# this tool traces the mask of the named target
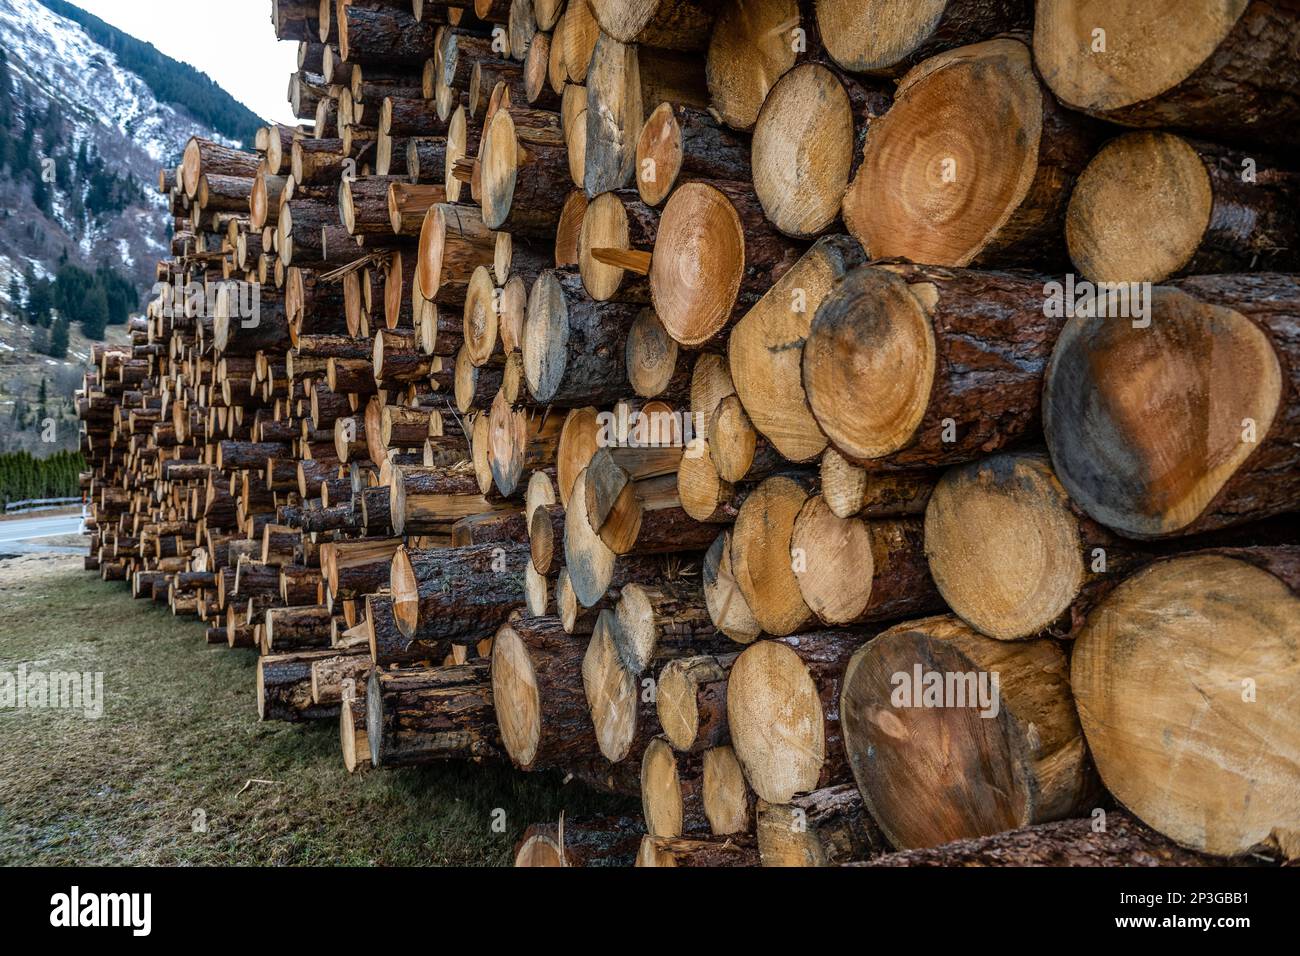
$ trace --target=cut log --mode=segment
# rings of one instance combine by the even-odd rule
[[[727,691],[728,722],[733,746],[748,781],[758,797],[770,803],[787,803],[797,794],[848,781],[850,772],[841,720],[840,692],[849,658],[870,637],[869,631],[822,631],[757,642],[742,651],[730,670]]]
[[[1059,645],[1047,639],[1007,643],[979,635],[953,616],[939,616],[901,624],[877,636],[854,655],[845,672],[840,710],[844,746],[868,808],[893,846],[900,848],[926,847],[1076,815],[1092,807],[1098,791],[1070,692],[1068,660]]]
[[[527,546],[520,544],[491,544],[465,548],[402,549],[394,554],[391,576],[394,613],[401,631],[408,636],[420,635],[426,638],[431,634],[462,644],[472,644],[493,633],[509,617],[511,610],[524,604],[523,571],[528,557]]]
[[[768,223],[750,186],[742,184],[697,181],[685,184],[673,192],[661,216],[649,274],[654,307],[670,336],[686,347],[701,347],[752,306],[798,258],[798,248]]]
[[[367,594],[364,599],[365,613],[364,628],[371,659],[375,664],[384,665],[441,662],[452,650],[451,640],[440,634],[438,628],[430,628],[427,635],[417,629],[413,635],[404,635],[398,626],[393,610],[393,598],[387,594]]]
[[[1068,635],[1097,600],[1149,555],[1141,545],[1121,539],[1085,516],[1070,501],[1044,454],[1029,452],[998,455],[948,471],[936,486],[925,517],[925,547],[932,575],[945,601],[963,620],[985,635],[1006,640],[1032,637],[1046,631]]]
[[[612,632],[615,626],[611,610],[600,611],[600,617],[588,643],[581,665],[582,681],[600,752],[611,764],[626,761],[639,765],[647,745],[660,732],[653,693],[648,685],[643,687],[638,675],[628,670],[621,660]]]
[[[1073,318],[1067,322],[1048,367],[1043,395],[1044,429],[1056,472],[1069,495],[1090,517],[1129,537],[1155,538],[1210,530],[1292,510],[1300,496],[1300,339],[1295,332],[1300,310],[1300,285],[1295,277],[1264,273],[1256,276],[1219,276],[1181,280],[1179,289],[1155,288],[1140,319]]]
[[[1032,17],[1030,0],[931,0],[899,6],[887,0],[816,0],[816,20],[819,34],[827,52],[840,66],[849,71],[897,76],[916,63],[945,50],[1028,28]]]
[[[419,238],[418,278],[419,286],[425,297],[440,304],[463,305],[470,280],[477,266],[491,266],[495,256],[495,233],[484,224],[478,210],[466,205],[434,204],[426,214]],[[451,190],[446,193],[451,201]]]
[[[590,820],[575,820],[562,816],[559,823],[533,824],[526,829],[515,851],[514,867],[629,867],[633,865],[642,835],[641,823],[629,817],[607,817]]]
[[[746,782],[743,769],[731,745],[722,745],[705,750],[702,755],[703,777],[703,797],[704,811],[711,833],[721,836],[753,833],[755,796]]]
[[[493,711],[489,662],[477,661],[460,665],[372,671],[366,696],[368,739],[372,764],[377,767],[417,766],[447,759],[483,760],[497,758],[501,752]]]
[[[667,332],[653,309],[644,307],[637,314],[628,331],[624,360],[628,382],[636,396],[643,398],[659,397],[670,402],[680,399],[688,392],[690,379],[690,363]]]
[[[515,767],[528,771],[558,768],[569,770],[587,768],[586,780],[603,773],[613,789],[639,793],[639,781],[628,776],[627,768],[611,768],[599,753],[582,680],[582,659],[587,646],[584,638],[567,635],[556,618],[543,617],[525,618],[517,616],[496,631],[491,659],[493,692],[503,743]]]
[[[809,497],[797,515],[790,541],[791,560],[803,600],[825,626],[892,620],[943,611],[945,605],[932,579],[926,557],[923,523],[919,517],[871,520],[835,517],[821,495]]]
[[[1300,643],[1300,548],[1209,551],[1160,561],[1130,577],[1093,610],[1076,640],[1070,673],[1081,724],[1103,782],[1118,800],[1145,822],[1183,846],[1220,856],[1234,856],[1261,845],[1281,848],[1294,857],[1300,828],[1300,771],[1293,757],[1300,718],[1294,689]]]
[[[667,198],[679,181],[694,179],[742,181],[751,179],[750,144],[718,121],[706,110],[686,105],[664,102],[657,105],[647,118],[636,145],[635,168],[636,183],[641,199],[650,206],[657,206]]]
[[[840,207],[859,153],[859,127],[885,113],[889,105],[888,93],[869,91],[852,81],[846,81],[821,63],[806,63],[796,66],[780,78],[765,99],[754,128],[752,155],[754,190],[767,217],[782,233],[799,239],[818,236],[840,217]]]
[[[590,8],[603,32],[624,43],[637,43],[647,46],[686,51],[701,51],[707,45],[717,6],[708,0],[594,0]]]
[[[331,631],[330,625],[332,614],[326,606],[308,606],[304,607],[267,608],[265,618],[264,639],[268,652],[283,653],[299,650],[328,647],[330,643]]]
[[[737,643],[748,644],[762,633],[762,628],[756,619],[741,588],[736,581],[732,568],[730,532],[723,531],[706,552],[702,572],[706,605],[716,628]]]
[[[539,403],[567,406],[613,403],[627,391],[627,376],[620,360],[625,356],[629,328],[640,310],[638,305],[618,302],[598,302],[588,297],[578,273],[550,269],[539,276],[530,291],[522,344],[524,379],[532,398]]]
[[[259,720],[299,721],[323,719],[338,716],[339,704],[318,705],[313,702],[311,692],[311,669],[314,661],[335,656],[335,652],[327,649],[259,656],[257,666],[256,692]]]
[[[393,469],[393,481],[390,485],[389,509],[394,531],[400,535],[417,535],[439,531],[463,518],[493,509],[493,504],[481,494],[473,470],[462,463],[449,466],[414,466],[405,463]]]
[[[707,84],[712,108],[723,122],[737,130],[751,130],[769,92],[780,77],[793,67],[803,52],[818,45],[811,17],[804,19],[799,0],[761,0],[743,3],[733,0],[720,10],[709,44],[706,66]]]
[[[761,630],[772,635],[788,635],[796,632],[812,621],[812,611],[802,597],[791,554],[791,542],[797,517],[808,499],[812,480],[807,476],[781,474],[766,479],[744,500],[731,535],[731,564],[735,581],[748,608]]]
[[[348,3],[339,7],[338,26],[338,52],[341,59],[351,63],[376,63],[382,66],[420,67],[433,49],[438,25],[432,17],[417,21],[409,9],[382,5],[370,6]]]
[[[833,448],[828,448],[822,456],[819,474],[821,493],[832,513],[839,517],[861,516],[867,518],[905,517],[911,515],[924,515],[939,475],[933,471],[905,472],[875,472],[855,465]]]
[[[851,461],[902,470],[960,463],[1038,436],[1040,429],[1040,395],[1046,363],[1064,322],[1059,316],[1045,316],[1043,281],[1026,275],[887,264],[860,268],[847,276],[819,308],[803,350],[803,384],[813,416],[839,452]]]
[[[557,113],[511,106],[497,109],[488,121],[483,136],[480,196],[484,222],[491,228],[539,238],[553,236],[571,182],[564,138]]]
[[[679,657],[667,662],[659,673],[656,693],[659,722],[666,738],[676,750],[697,753],[728,743],[730,739],[726,711],[726,687],[727,675],[738,654],[728,654]]]
[[[716,633],[707,611],[700,584],[683,579],[653,584],[628,583],[621,591],[615,610],[615,625],[611,631],[621,660],[634,675],[646,672],[655,661],[669,659],[685,653],[704,651]]]
[[[349,773],[354,773],[371,767],[368,739],[366,733],[367,711],[364,696],[342,701],[340,712],[340,741],[345,767]]]
[[[499,392],[493,401],[489,422],[489,465],[494,486],[503,497],[510,497],[516,493],[525,473],[535,469],[549,466],[554,462],[563,422],[559,416],[522,409],[511,409]]]
[[[867,811],[860,793],[855,784],[843,784],[795,796],[788,804],[771,804],[760,801],[757,808],[757,840],[763,866],[775,867],[822,867],[866,860],[887,852],[889,848],[884,836]]]
[[[1028,48],[1016,38],[1002,38],[945,52],[918,65],[899,82],[892,108],[869,129],[862,163],[843,200],[844,223],[874,258],[899,256],[918,262],[955,266],[1054,265],[1064,262],[1063,221],[1070,188],[1092,155],[1099,130],[1085,118],[1061,109],[1036,77]]]
[[[1254,271],[1290,271],[1300,265],[1300,222],[1295,211],[1300,204],[1300,174],[1277,167],[1276,161],[1162,132],[1134,132],[1113,139],[1089,162],[1072,192],[1066,218],[1066,236],[1072,262],[1092,282],[1161,282],[1173,276]]]
[[[1183,849],[1120,809],[1106,811],[1104,817],[1066,820],[1029,826],[986,837],[956,841],[936,847],[889,853],[857,865],[887,867],[999,867],[1093,867],[1224,866],[1222,860]]]
[[[836,281],[867,259],[859,243],[850,237],[831,236],[817,241],[758,301],[734,327],[728,341],[728,358],[734,386],[752,423],[786,459],[797,462],[810,461],[825,450],[827,439],[808,407],[802,380],[803,343],[807,339],[815,314]]]
[[[583,185],[589,198],[631,184],[637,144],[645,118],[662,101],[704,107],[709,103],[699,56],[623,43],[606,33],[601,33],[590,58],[590,66],[585,75],[587,98]]]
[[[646,252],[653,247],[659,220],[658,212],[642,201],[635,190],[623,189],[600,194],[591,200],[585,211],[579,236],[579,267],[584,287],[592,298],[599,301],[614,299],[625,302],[648,302],[650,297],[648,280],[634,270],[628,270],[615,263],[639,252]]]
[[[1209,4],[1184,4],[1172,0],[1136,5],[1114,0],[1082,4],[1059,4],[1038,0],[1034,25],[1034,61],[1048,84],[1064,104],[1122,125],[1195,130],[1219,140],[1296,145],[1300,102],[1294,83],[1300,57],[1293,41],[1300,24],[1298,12],[1290,6],[1251,0]],[[1153,53],[1147,45],[1156,30],[1179,41]],[[1104,52],[1096,51],[1099,34],[1104,40]]]
[[[709,825],[704,813],[703,796],[703,773],[700,758],[677,754],[664,738],[658,737],[649,742],[645,749],[640,768],[642,806],[647,832],[656,836],[676,837],[688,833],[708,833]]]
[[[759,865],[759,855],[753,837],[744,833],[723,837],[700,838],[643,836],[636,861],[637,867],[753,867]]]

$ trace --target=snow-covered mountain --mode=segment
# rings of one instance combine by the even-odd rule
[[[213,116],[226,131],[250,129],[258,120],[206,77],[60,0],[0,0],[0,432],[9,410],[39,378],[59,372],[44,355],[55,323],[51,317],[44,329],[26,319],[32,284],[54,279],[67,263],[91,273],[108,266],[126,282],[113,278],[114,288],[131,286],[143,293],[153,284],[156,259],[167,255],[171,225],[165,201],[155,189],[160,166],[175,165],[192,134],[232,143],[230,136],[213,131]],[[67,315],[71,341],[67,359],[75,363],[87,357],[90,343],[78,334],[81,315]]]
[[[175,163],[190,135],[218,136],[172,104],[159,102],[143,79],[120,63],[118,55],[93,40],[82,26],[52,11],[37,0],[0,0],[0,48],[6,56],[11,85],[0,105],[9,117],[10,133],[25,137],[29,121],[40,127],[32,134],[37,158],[56,172],[61,161],[87,181],[70,183],[70,189],[53,188],[46,213],[33,200],[31,184],[16,182],[11,169],[0,173],[0,270],[30,267],[38,275],[53,273],[63,255],[90,269],[105,257],[142,283],[152,272],[152,261],[166,250],[165,205],[154,187],[160,165]],[[118,196],[106,196],[107,214],[92,216],[85,206],[106,201],[86,194],[93,184],[105,192],[75,161],[83,153],[103,160],[106,173],[123,180]],[[8,297],[8,278],[0,286],[0,301]]]

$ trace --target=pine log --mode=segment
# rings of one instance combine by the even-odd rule
[[[1291,271],[1300,266],[1300,173],[1278,167],[1276,160],[1162,132],[1134,132],[1113,139],[1088,163],[1071,194],[1065,225],[1070,257],[1083,276],[1094,282],[1162,282],[1174,276],[1259,271]]]
[[[650,285],[655,308],[670,336],[686,347],[700,347],[725,329],[753,305],[796,261],[801,250],[769,224],[749,184],[695,181],[677,188],[669,199],[660,218],[654,252],[650,267]]]
[[[923,521],[919,518],[864,520],[858,517],[840,518],[834,515],[820,494],[807,499],[795,520],[790,542],[790,554],[801,595],[819,621],[827,626],[883,621],[916,616],[944,610],[944,602],[930,574],[926,556]]]
[[[1006,453],[949,470],[936,486],[925,516],[925,548],[932,576],[946,603],[967,623],[987,636],[1008,640],[1031,637],[1044,632],[1067,634],[1081,623],[1086,612],[1119,581],[1150,556],[1150,548],[1114,535],[1079,511],[1058,480],[1045,453]]]
[[[760,862],[754,838],[746,833],[722,837],[698,838],[680,837],[676,838],[644,836],[635,862],[638,867],[756,867]]]
[[[1126,812],[1117,809],[1105,812],[1104,818],[1073,819],[1033,825],[985,837],[955,841],[932,848],[894,851],[854,865],[888,867],[1101,867],[1223,866],[1225,861],[1183,849],[1146,826]]]
[[[314,661],[335,656],[333,651],[326,649],[263,656],[258,659],[256,688],[259,719],[292,721],[313,720],[338,716],[339,705],[317,705],[311,699],[311,669]]]
[[[663,737],[656,737],[647,744],[642,758],[640,773],[642,806],[647,832],[656,836],[678,837],[686,833],[708,833],[709,825],[704,813],[703,794],[703,772],[700,758],[692,755],[678,755]]]
[[[749,143],[719,122],[706,110],[677,103],[658,103],[646,120],[636,145],[635,166],[636,185],[642,201],[656,207],[667,198],[678,183],[694,179],[742,181],[751,179]]]
[[[731,741],[748,781],[758,797],[771,803],[787,803],[794,795],[849,780],[850,770],[845,748],[846,730],[841,723],[840,692],[846,681],[845,668],[854,653],[871,635],[859,630],[821,631],[754,643],[739,655],[728,676],[727,705]]]
[[[945,50],[1028,28],[1032,18],[1032,3],[1028,0],[940,0],[936,2],[895,6],[887,0],[818,0],[816,7],[817,28],[827,53],[843,68],[852,72],[896,76],[925,59]]]
[[[912,515],[924,515],[939,476],[935,471],[901,472],[875,472],[855,465],[833,448],[828,448],[822,456],[819,473],[821,493],[832,513],[839,517],[861,516],[867,518],[902,517]]]
[[[1177,289],[1156,287],[1145,306],[1144,317],[1096,319],[1078,314],[1066,323],[1047,370],[1043,394],[1044,429],[1056,472],[1070,497],[1091,517],[1126,537],[1149,538],[1183,535],[1229,526],[1292,510],[1300,496],[1300,361],[1300,285],[1294,276],[1262,274],[1249,276],[1217,276],[1180,280]]]
[[[788,804],[771,804],[760,801],[757,808],[757,841],[763,865],[775,867],[821,867],[864,861],[888,852],[889,848],[884,836],[867,811],[860,793],[855,784],[842,784],[795,796]]]
[[[475,761],[498,758],[501,751],[492,703],[492,692],[488,661],[476,661],[460,665],[425,667],[385,671],[376,667],[371,673],[366,696],[368,740],[372,764],[376,767],[417,766],[447,759],[467,759]]]
[[[836,281],[867,259],[858,242],[850,237],[831,236],[819,240],[767,291],[731,331],[728,342],[729,369],[737,392],[752,423],[786,459],[798,462],[812,460],[826,448],[826,437],[809,409],[802,380],[803,344],[808,337],[813,318]]]
[[[819,308],[803,349],[803,383],[811,412],[839,453],[851,461],[885,469],[908,470],[963,462],[1036,437],[1040,430],[1040,395],[1045,367],[1064,322],[1060,316],[1044,314],[1044,281],[1028,275],[926,267],[900,263],[859,268],[845,277]]]
[[[1055,265],[1065,261],[1063,221],[1071,186],[1092,155],[1100,131],[1092,122],[1057,105],[1035,74],[1028,47],[1016,38],[1000,38],[942,53],[916,66],[900,81],[890,111],[870,125],[861,165],[842,203],[845,224],[873,258],[896,257],[940,265],[981,267]]]
[[[726,690],[727,676],[738,653],[677,657],[667,662],[659,673],[656,692],[658,718],[665,737],[674,748],[682,752],[696,753],[728,743],[730,739],[726,710]]]
[[[1294,687],[1300,631],[1300,548],[1206,551],[1157,562],[1126,580],[1093,610],[1076,639],[1070,674],[1080,722],[1103,782],[1123,805],[1148,824],[1185,847],[1219,856],[1235,856],[1258,846],[1281,848],[1289,858],[1300,852],[1300,774],[1293,758],[1298,717]]]
[[[584,214],[579,236],[578,264],[584,287],[590,296],[597,301],[648,302],[650,298],[649,285],[643,274],[627,270],[615,263],[627,256],[642,252],[648,255],[657,234],[659,215],[657,211],[642,201],[635,190],[621,189],[599,194],[590,201]]]
[[[631,184],[636,147],[645,118],[659,103],[665,101],[703,107],[709,103],[699,56],[625,43],[606,33],[600,33],[593,49],[585,76],[587,98],[583,185],[589,198]]]
[[[515,850],[514,867],[627,867],[633,864],[643,834],[640,822],[628,817],[607,817],[588,820],[562,817],[559,823],[533,824],[526,829]]]
[[[1080,5],[1039,1],[1036,5],[1033,46],[1036,65],[1057,97],[1068,106],[1123,125],[1194,130],[1217,140],[1296,145],[1300,102],[1294,80],[1300,64],[1300,53],[1294,46],[1300,13],[1290,5],[1248,0],[1202,6],[1165,1],[1136,5],[1114,0]],[[1153,53],[1148,46],[1154,29],[1179,40]],[[1096,50],[1100,30],[1103,52]]]
[[[618,792],[639,793],[636,764],[612,765],[598,751],[593,724],[582,682],[582,661],[587,641],[565,633],[557,618],[516,616],[497,630],[493,643],[492,664],[493,695],[503,743],[514,765],[524,771],[559,769],[582,772],[584,778]]]
[[[625,668],[613,638],[614,625],[612,611],[602,610],[583,657],[581,668],[582,681],[600,753],[612,763],[626,761],[639,766],[648,743],[660,732],[654,699],[652,678],[643,685],[637,674]]]
[[[926,847],[1076,815],[1095,805],[1097,786],[1070,691],[1068,661],[1059,644],[1046,639],[1007,643],[980,635],[950,615],[903,623],[877,636],[856,653],[844,674],[840,713],[844,747],[867,806],[892,845],[899,848]]]
[[[762,633],[762,628],[756,619],[733,573],[731,554],[731,533],[721,532],[705,554],[702,571],[706,604],[715,626],[736,643],[748,644]]]
[[[524,378],[531,396],[539,403],[567,406],[613,403],[626,392],[627,378],[621,363],[626,351],[628,331],[640,308],[634,304],[595,301],[589,297],[577,273],[552,269],[540,275],[530,291],[522,344]]]
[[[472,644],[493,633],[509,616],[513,609],[524,604],[523,570],[528,558],[527,546],[519,544],[491,544],[465,548],[400,549],[394,556],[391,571],[394,614],[401,632],[408,636],[432,634],[462,644]]]

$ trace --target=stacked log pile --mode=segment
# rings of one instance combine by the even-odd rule
[[[275,35],[300,44],[289,96],[300,125],[266,127],[251,152],[197,139],[158,181],[175,221],[172,253],[127,348],[97,347],[79,399],[92,517],[89,568],[206,625],[206,641],[257,651],[257,711],[264,720],[336,720],[348,770],[452,760],[502,761],[642,798],[643,820],[550,821],[531,827],[517,849],[520,865],[810,865],[989,861],[1192,862],[1262,849],[1300,854],[1300,540],[1288,515],[1300,506],[1300,278],[1300,178],[1278,158],[1300,130],[1299,10],[1258,0],[1172,5],[1054,0],[899,4],[882,0],[336,0],[274,3]],[[1139,57],[1156,28],[1180,42]]]

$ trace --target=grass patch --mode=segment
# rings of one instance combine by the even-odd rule
[[[104,672],[104,708],[100,720],[69,711],[0,709],[0,864],[167,865],[508,865],[517,838],[529,823],[568,815],[635,812],[634,801],[603,796],[550,775],[527,775],[505,766],[450,763],[436,767],[347,774],[339,754],[337,721],[296,725],[258,722],[254,695],[255,653],[204,645],[201,625],[129,596],[123,585],[100,582],[73,558],[42,558],[44,573],[11,574],[13,562],[0,562],[0,670],[12,672],[24,661],[30,669]],[[206,818],[207,832],[194,832],[195,810]],[[493,832],[500,811],[504,811],[504,832]]]

